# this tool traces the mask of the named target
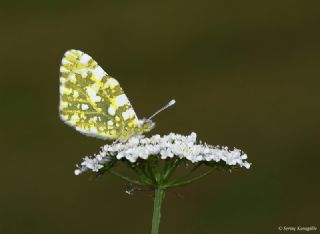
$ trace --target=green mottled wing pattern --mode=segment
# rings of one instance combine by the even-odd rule
[[[60,71],[60,102],[59,107],[61,119],[67,124],[71,126],[83,134],[104,139],[111,139],[128,138],[138,125],[138,119],[127,97],[124,93],[117,80],[108,75],[90,56],[78,50],[68,50],[65,54],[62,60]]]

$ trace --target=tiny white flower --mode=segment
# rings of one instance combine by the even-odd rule
[[[249,169],[251,165],[250,163],[246,162],[244,162],[243,165],[246,169]]]
[[[81,170],[80,169],[76,169],[74,172],[75,175],[77,175],[81,174]]]

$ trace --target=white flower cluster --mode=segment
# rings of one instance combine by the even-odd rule
[[[247,157],[241,150],[237,149],[230,150],[226,147],[213,146],[205,144],[197,144],[196,139],[196,133],[192,133],[187,136],[180,135],[180,134],[171,133],[162,137],[159,135],[155,135],[149,138],[142,136],[131,137],[128,141],[122,142],[116,142],[103,146],[99,154],[98,154],[93,157],[85,157],[81,165],[75,170],[75,174],[78,175],[85,171],[90,170],[96,172],[103,168],[105,164],[113,158],[115,158],[119,160],[124,158],[133,163],[134,163],[139,159],[148,159],[149,156],[156,155],[160,155],[161,159],[163,159],[175,157],[184,158],[194,163],[202,161],[213,161],[217,162],[224,161],[227,165],[244,167],[249,169],[251,164],[246,161]]]
[[[75,175],[78,175],[88,170],[92,170],[93,172],[97,172],[102,168],[104,167],[104,163],[105,164],[111,160],[111,158],[110,156],[106,156],[108,155],[102,151],[99,154],[94,156],[95,157],[91,157],[85,156],[87,157],[83,158],[83,161],[79,167],[77,164],[77,169],[74,171]]]

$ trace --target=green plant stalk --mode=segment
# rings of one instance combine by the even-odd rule
[[[128,178],[130,177],[125,176],[120,173],[113,170],[109,170],[109,174],[110,173],[126,181],[126,182],[130,182],[128,183],[133,184],[141,186],[144,186],[147,185],[139,181]]]
[[[154,206],[153,210],[152,227],[151,234],[157,234],[159,233],[159,229],[161,214],[161,208],[162,202],[165,196],[165,189],[160,187],[158,187],[155,189]]]
[[[150,174],[147,174],[142,170],[138,168],[130,167],[135,171],[139,177],[140,181],[132,179],[118,172],[111,169],[108,172],[132,184],[137,185],[144,187],[153,187],[155,191],[152,222],[152,227],[151,234],[159,234],[159,230],[161,215],[161,210],[162,202],[165,196],[165,191],[170,188],[175,187],[186,185],[201,179],[213,172],[214,168],[212,168],[208,171],[200,175],[190,179],[185,179],[193,172],[202,164],[195,165],[190,172],[186,175],[177,179],[170,181],[168,181],[169,178],[173,173],[179,164],[181,160],[175,160],[168,164],[162,173],[160,169],[159,162],[155,159],[151,159],[146,169],[148,170]]]
[[[181,180],[183,181],[178,180],[172,181],[165,185],[164,188],[169,188],[181,186],[189,184],[199,180],[203,178],[212,173],[215,169],[216,168],[211,168],[210,170],[204,173],[199,176],[186,180]]]
[[[179,159],[175,159],[171,161],[172,162],[168,164],[170,165],[167,165],[164,171],[163,180],[166,182],[174,172],[180,163],[182,161],[178,158]]]

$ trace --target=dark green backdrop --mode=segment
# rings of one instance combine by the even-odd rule
[[[209,143],[241,148],[248,154],[253,169],[226,173],[218,172],[195,184],[168,193],[164,202],[161,233],[173,234],[252,233],[279,233],[278,226],[314,225],[320,227],[319,151],[320,51],[320,4],[316,1],[279,1],[237,2],[204,0],[192,1],[31,1],[2,1],[0,11],[0,108],[1,112],[0,234],[56,234],[149,233],[151,224],[152,198],[150,193],[142,192],[129,196],[125,194],[125,184],[110,175],[91,181],[87,175],[74,176],[73,171],[83,156],[96,153],[104,142],[81,135],[61,122],[58,117],[58,80],[60,59],[65,51],[72,48],[83,50],[95,58],[106,71],[119,80],[140,117],[147,116],[173,97],[178,105],[156,117],[157,127],[153,132],[163,134],[170,132],[186,133],[197,132],[200,139]]]

